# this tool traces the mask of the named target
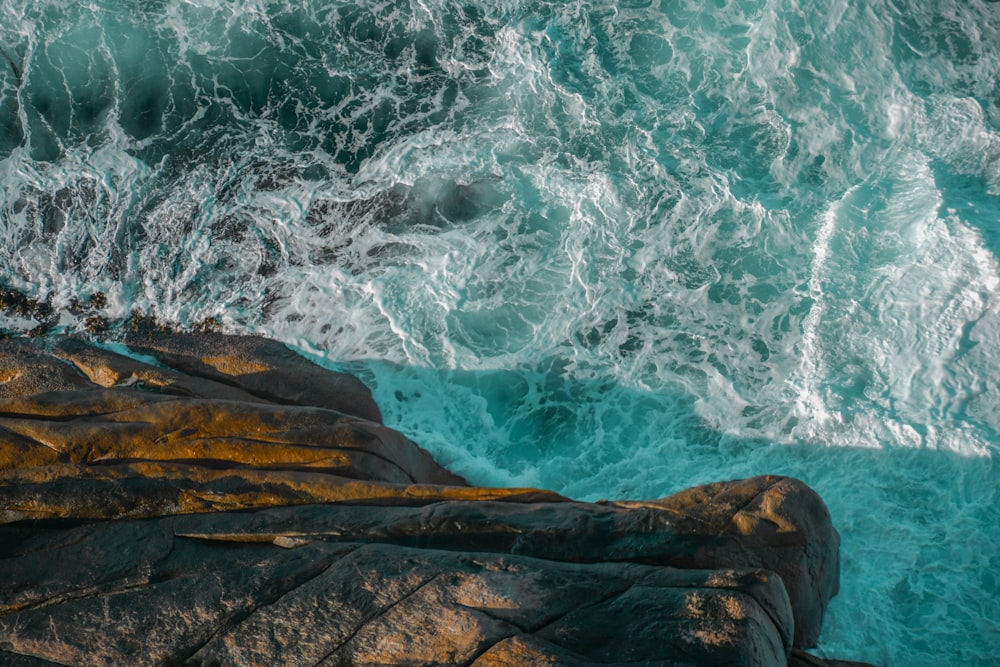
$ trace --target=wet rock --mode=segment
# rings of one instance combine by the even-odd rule
[[[800,651],[815,642],[826,604],[837,591],[839,540],[823,502],[800,481],[774,476],[697,487],[664,499],[642,502],[578,503],[543,490],[475,488],[438,465],[413,442],[382,424],[369,392],[356,379],[319,368],[273,341],[250,337],[145,331],[128,340],[133,357],[77,339],[0,340],[0,473],[0,660],[5,664],[536,664],[780,665],[819,659]]]

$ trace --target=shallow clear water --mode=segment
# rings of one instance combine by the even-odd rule
[[[797,475],[824,495],[843,538],[842,594],[832,603],[817,653],[890,665],[974,664],[1000,659],[1000,391],[1000,4],[976,0],[541,2],[163,0],[143,3],[0,0],[0,284],[52,301],[66,330],[80,329],[86,314],[70,307],[100,290],[109,300],[99,313],[112,320],[135,310],[187,327],[214,316],[228,332],[264,332],[332,367],[353,371],[372,386],[388,420],[475,483],[541,485],[582,499],[660,497],[691,484],[763,473]],[[0,314],[0,328],[24,332],[38,322]]]

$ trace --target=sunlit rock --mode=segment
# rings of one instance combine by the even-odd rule
[[[824,504],[806,485],[786,477],[764,477],[697,487],[658,501],[578,503],[544,490],[475,488],[438,465],[412,441],[382,424],[369,391],[354,378],[319,368],[274,341],[209,334],[145,334],[128,339],[129,356],[77,339],[2,341],[0,352],[0,654],[2,664],[468,664],[620,664],[741,665],[826,664],[800,651],[816,642],[825,605],[837,591],[839,539]]]

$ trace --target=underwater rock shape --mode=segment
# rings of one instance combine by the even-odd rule
[[[543,490],[477,488],[444,469],[409,439],[379,423],[378,407],[359,380],[319,368],[272,340],[216,334],[145,333],[127,340],[134,358],[76,338],[0,340],[0,611],[0,661],[4,664],[529,664],[615,664],[748,665],[826,664],[799,650],[815,644],[825,607],[838,587],[839,539],[822,499],[798,480],[771,476],[700,486],[657,501],[580,503]]]

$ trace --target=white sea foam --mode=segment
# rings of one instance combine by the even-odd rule
[[[837,228],[838,218],[845,203],[850,206],[853,190],[849,190],[841,200],[833,204],[822,215],[812,250],[813,256],[808,283],[809,296],[812,302],[809,312],[802,323],[801,354],[802,363],[801,384],[793,386],[799,396],[796,406],[797,416],[811,426],[805,429],[807,438],[816,439],[817,433],[812,424],[822,428],[833,418],[820,392],[820,383],[826,378],[826,366],[819,331],[826,309],[825,302],[824,283],[830,280],[827,274],[827,266],[831,251],[831,240]]]
[[[0,62],[0,123],[28,138],[0,146],[0,283],[52,301],[60,328],[77,329],[88,314],[68,310],[98,290],[108,297],[107,317],[124,318],[133,308],[185,326],[216,316],[227,331],[266,333],[367,381],[390,422],[477,484],[541,485],[581,498],[659,496],[693,483],[763,473],[795,474],[821,491],[844,538],[842,592],[832,605],[820,649],[828,655],[886,664],[967,664],[999,652],[996,527],[997,447],[1000,442],[998,213],[1000,18],[987,2],[837,2],[820,10],[800,2],[566,4],[469,2],[251,3],[238,11],[218,0],[124,7],[114,0],[86,3],[1,1],[0,32],[10,63]],[[38,321],[0,314],[0,327],[24,332]],[[76,67],[59,70],[62,59],[82,52]]]

